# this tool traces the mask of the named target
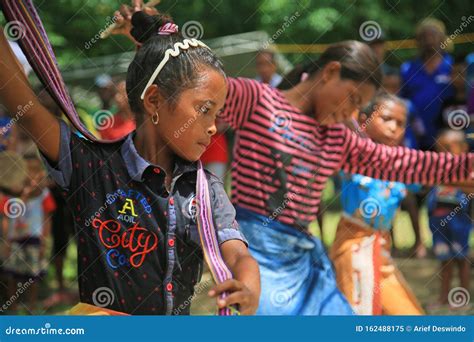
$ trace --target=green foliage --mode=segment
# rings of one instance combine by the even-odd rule
[[[474,14],[474,2],[470,0],[453,0],[449,1],[437,0],[424,1],[384,0],[375,1],[367,0],[350,1],[346,0],[294,0],[225,1],[221,0],[195,1],[163,0],[158,9],[172,15],[181,27],[188,21],[193,20],[198,21],[203,27],[204,39],[237,33],[259,30],[264,30],[271,36],[278,31],[289,17],[298,13],[297,19],[289,25],[274,43],[299,44],[324,44],[347,39],[360,39],[359,28],[362,23],[369,20],[377,22],[389,40],[400,40],[413,38],[416,22],[428,16],[435,16],[446,24],[448,34],[459,28],[464,17]],[[91,42],[111,21],[114,11],[118,9],[122,2],[118,0],[62,0],[44,1],[34,1],[59,58],[60,64],[67,65],[88,57],[100,56],[128,51],[133,51],[134,47],[125,38],[114,36],[106,40],[98,40]],[[402,60],[414,56],[416,50],[398,50],[389,56],[389,63],[399,65]],[[289,54],[290,59],[297,62],[306,58],[315,58],[314,54],[303,55]],[[464,44],[457,47],[459,52],[467,52],[472,48],[472,44]],[[471,23],[462,33],[474,32],[474,23]],[[85,48],[89,41],[91,48]]]

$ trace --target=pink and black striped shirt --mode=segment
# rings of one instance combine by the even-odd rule
[[[434,184],[460,181],[469,178],[474,155],[468,154],[457,156],[447,153],[424,152],[401,147],[389,147],[358,136],[342,124],[326,126],[320,125],[316,120],[290,105],[279,90],[251,79],[237,78],[228,78],[229,89],[222,118],[237,131],[232,168],[232,200],[233,204],[300,229],[307,229],[308,224],[316,219],[322,192],[329,177],[337,171],[342,170],[348,173],[359,173],[370,177],[406,183]]]

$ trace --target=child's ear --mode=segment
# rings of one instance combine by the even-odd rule
[[[146,115],[152,116],[155,112],[159,112],[160,108],[164,103],[163,101],[163,97],[161,94],[157,85],[154,84],[149,87],[145,93],[145,95],[143,101],[143,105]]]
[[[336,61],[331,61],[323,67],[322,74],[322,79],[325,83],[326,82],[335,77],[339,77],[340,79],[341,63]]]

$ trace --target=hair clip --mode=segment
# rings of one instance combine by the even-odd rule
[[[143,91],[140,97],[143,101],[145,94],[146,90],[151,86],[157,77],[159,73],[165,65],[171,56],[176,58],[181,52],[181,50],[186,50],[191,47],[196,47],[201,46],[210,49],[207,45],[197,39],[193,38],[194,39],[185,39],[181,42],[176,42],[173,47],[166,50],[165,55],[163,59],[159,64],[150,78]]]
[[[178,25],[175,24],[171,22],[168,22],[160,27],[158,31],[158,35],[170,35],[178,32]]]

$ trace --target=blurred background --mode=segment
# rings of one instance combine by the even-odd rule
[[[271,51],[271,63],[276,69],[271,73],[284,75],[295,66],[317,58],[329,44],[343,40],[354,39],[368,43],[380,57],[387,74],[398,75],[402,63],[416,58],[420,51],[415,39],[417,26],[425,18],[434,18],[444,26],[443,50],[455,61],[463,61],[462,85],[470,95],[474,84],[474,2],[470,0],[435,1],[367,0],[350,1],[306,0],[229,1],[219,0],[185,1],[163,0],[157,9],[170,14],[185,35],[203,40],[220,55],[228,75],[262,78],[258,65],[269,61],[258,62],[258,55],[262,50]],[[43,0],[34,1],[54,49],[60,68],[83,120],[94,134],[107,138],[113,138],[130,132],[131,114],[126,105],[123,80],[135,50],[134,46],[126,37],[113,35],[104,40],[99,37],[114,21],[113,15],[122,2],[114,0]],[[473,309],[460,310],[447,306],[435,306],[439,285],[438,262],[431,251],[432,241],[426,206],[421,200],[419,219],[420,236],[416,237],[408,212],[400,210],[394,228],[394,255],[400,268],[425,309],[432,314],[473,314]],[[31,302],[27,296],[22,296],[2,314],[52,314],[64,312],[77,301],[77,262],[72,227],[66,228],[67,234],[53,227],[45,239],[46,266],[44,275]],[[338,185],[331,181],[324,194],[323,234],[315,221],[311,226],[311,231],[322,238],[327,247],[332,243],[340,213]],[[46,212],[53,225],[55,212],[61,228],[71,224],[66,207],[57,194],[55,207]],[[18,132],[13,134],[15,141],[9,143],[16,151],[27,150],[28,140]],[[117,115],[115,124],[120,123],[121,127],[105,127],[101,117],[104,112]],[[0,277],[0,304],[8,300],[8,280]],[[47,104],[48,97],[31,72],[30,77]],[[227,154],[232,148],[232,132],[226,132]],[[230,175],[228,171],[223,176],[228,187]],[[0,24],[5,25],[4,17],[0,16]],[[227,166],[230,162],[230,158],[224,159]],[[470,245],[474,243],[471,236]]]

